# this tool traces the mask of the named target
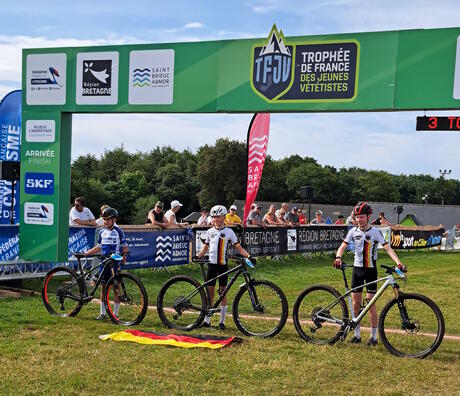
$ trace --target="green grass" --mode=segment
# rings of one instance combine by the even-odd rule
[[[429,394],[433,393],[456,394],[460,388],[459,370],[460,342],[445,340],[435,354],[425,360],[401,359],[391,355],[380,343],[376,349],[339,342],[332,346],[317,346],[304,343],[297,334],[290,320],[279,335],[272,339],[245,338],[241,344],[217,350],[183,349],[98,340],[98,335],[119,331],[124,329],[107,321],[102,323],[94,320],[98,313],[98,304],[85,305],[76,318],[60,319],[47,314],[40,297],[25,297],[20,299],[0,299],[0,366],[2,370],[0,394],[201,394],[215,392],[222,394],[308,394],[313,393],[364,394],[370,391],[374,394]],[[438,303],[443,312],[446,323],[446,334],[460,336],[459,311],[460,255],[434,252],[401,253],[402,259],[409,269],[406,291],[424,293]],[[332,268],[331,258],[320,256],[310,260],[299,257],[289,257],[283,262],[259,260],[255,277],[275,281],[285,292],[289,300],[290,319],[294,300],[303,289],[315,283],[326,283],[343,290],[341,272]],[[151,305],[155,305],[157,295],[162,283],[171,276],[165,271],[137,271],[147,288]],[[138,329],[167,332],[152,308]],[[195,264],[170,270],[174,274],[188,274],[199,278],[200,274]],[[228,317],[226,335],[241,335]],[[40,290],[39,280],[24,282],[26,288]],[[216,330],[197,330],[192,333],[205,333],[222,334]],[[380,264],[391,263],[385,254],[381,254]],[[385,299],[392,298],[390,289],[384,294]],[[229,299],[236,292],[237,281]],[[379,301],[379,310],[385,302]]]

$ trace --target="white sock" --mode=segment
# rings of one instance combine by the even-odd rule
[[[120,303],[114,303],[114,315],[118,317],[119,307],[120,307]]]
[[[204,321],[206,324],[210,324],[211,316],[206,315]]]
[[[225,318],[227,311],[227,305],[221,305],[220,324],[221,323],[223,324],[225,320]]]
[[[101,300],[100,305],[100,313],[101,315],[105,315],[106,314],[106,310],[105,305]]]
[[[371,338],[375,340],[377,340],[377,328],[372,327],[371,330]]]
[[[354,336],[358,338],[360,338],[360,325],[357,325],[354,329]]]

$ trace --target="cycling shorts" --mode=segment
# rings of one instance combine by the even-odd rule
[[[353,288],[361,286],[365,283],[368,283],[377,280],[377,268],[373,267],[374,268],[353,267],[351,287]],[[377,289],[377,283],[372,284],[366,287],[368,293],[375,293]],[[363,286],[353,291],[356,292],[363,292]]]
[[[208,281],[227,271],[228,271],[228,265],[209,264],[208,267],[206,279]],[[228,279],[228,274],[227,274],[217,279],[219,280],[219,287],[224,287],[227,285]],[[209,283],[208,282],[208,286],[215,286],[216,284],[216,278]]]
[[[120,269],[120,267],[119,263],[115,262],[116,263],[113,263],[111,267],[106,268],[103,272],[101,276],[101,284],[103,284],[105,285],[112,276],[113,275],[112,270],[113,269],[115,274],[117,274]]]

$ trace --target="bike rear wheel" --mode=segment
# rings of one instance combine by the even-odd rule
[[[238,329],[247,336],[272,337],[279,333],[285,325],[288,314],[288,302],[282,290],[274,283],[267,281],[254,281],[247,285],[243,286],[238,292],[233,303],[233,319]]]
[[[165,326],[185,331],[191,330],[200,325],[204,318],[207,304],[207,299],[204,288],[200,288],[200,283],[196,280],[187,276],[177,276],[168,280],[163,286],[159,293],[157,300],[157,308],[159,317]]]
[[[348,317],[348,310],[344,299],[340,297],[340,293],[335,289],[327,285],[315,285],[303,291],[298,297],[294,305],[293,312],[293,319],[296,330],[302,339],[308,342],[318,344],[334,344],[342,334],[345,328]],[[338,300],[334,303],[337,298]]]
[[[379,332],[382,343],[392,354],[402,357],[424,358],[436,351],[443,339],[445,328],[444,319],[441,311],[437,305],[432,300],[425,296],[417,294],[402,294],[398,299],[393,299],[382,310],[379,321]]]
[[[82,279],[78,279],[78,275],[73,269],[66,267],[55,267],[47,273],[43,282],[41,295],[44,304],[46,308],[51,314],[62,317],[69,317],[77,315],[83,305],[82,300],[84,293],[84,285]]]
[[[148,306],[148,300],[147,293],[144,286],[138,277],[130,273],[126,273],[122,272],[114,275],[107,283],[106,288],[105,304],[107,313],[113,322],[128,326],[137,325],[142,321],[146,314]]]

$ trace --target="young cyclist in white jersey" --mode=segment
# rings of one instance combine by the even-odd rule
[[[216,205],[211,209],[210,214],[213,220],[214,227],[207,230],[206,238],[203,247],[197,255],[197,257],[203,257],[209,251],[209,262],[206,280],[210,280],[227,271],[228,271],[227,258],[227,251],[228,243],[231,242],[239,253],[245,257],[250,258],[249,254],[240,244],[233,230],[225,226],[225,218],[227,211],[225,207],[221,205]],[[222,299],[221,306],[221,310],[219,328],[225,331],[225,325],[224,323],[227,310],[227,295]],[[212,306],[215,292],[215,280],[207,285],[210,299],[210,304]],[[219,294],[225,289],[228,279],[228,275],[219,278]],[[210,327],[210,316],[206,316],[202,327]],[[256,261],[252,257],[251,261]]]
[[[377,279],[377,246],[380,243],[400,269],[404,268],[399,258],[391,247],[385,240],[380,230],[371,226],[369,222],[370,217],[373,212],[371,207],[366,203],[358,203],[355,207],[353,213],[358,225],[350,229],[345,239],[337,251],[334,266],[340,269],[342,262],[342,256],[348,245],[354,242],[355,250],[351,287],[354,288]],[[370,308],[371,326],[371,337],[366,345],[373,346],[377,345],[377,331],[378,317],[376,303]],[[352,293],[352,297],[354,314],[357,316],[359,312],[361,304],[363,286]],[[361,343],[360,324],[354,330],[354,335],[350,341],[352,343]],[[377,291],[377,285],[374,284],[367,287],[367,293],[366,297],[369,301]]]
[[[103,210],[102,215],[104,222],[104,226],[99,235],[97,245],[85,252],[85,255],[98,254],[100,251],[103,256],[109,256],[113,253],[123,255],[123,263],[125,263],[128,250],[128,245],[126,241],[124,233],[116,224],[116,220],[118,216],[117,210],[110,207],[108,207]],[[108,268],[102,275],[100,297],[100,314],[96,319],[101,320],[106,317],[106,310],[104,302],[105,288],[106,283],[112,275],[112,271]],[[114,314],[118,316],[118,312],[120,304],[117,291],[115,291],[114,308]],[[118,265],[114,264],[111,268],[116,272],[119,270]]]

